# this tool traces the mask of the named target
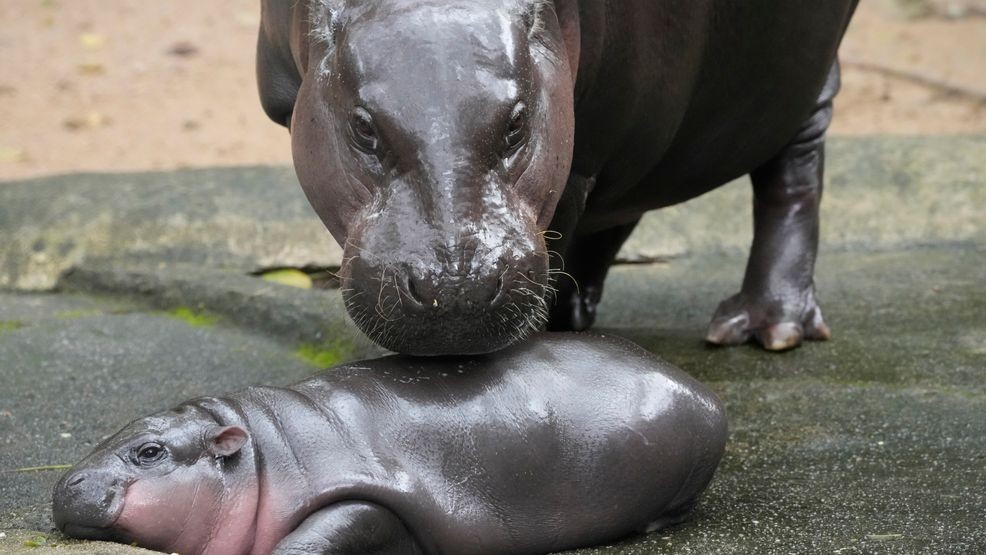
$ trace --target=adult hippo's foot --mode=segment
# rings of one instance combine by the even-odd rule
[[[813,278],[819,231],[819,207],[822,195],[825,133],[832,118],[832,100],[839,87],[838,65],[834,64],[822,91],[816,108],[791,143],[772,159],[750,173],[754,191],[754,238],[741,292],[720,304],[709,327],[706,340],[717,345],[737,345],[754,339],[770,351],[783,351],[800,345],[803,339],[829,340],[831,332],[823,320],[816,298]]]
[[[812,287],[799,299],[773,300],[748,296],[743,293],[736,294],[720,304],[708,329],[706,341],[718,345],[737,345],[754,339],[769,351],[782,351],[798,346],[804,339],[815,340],[828,340],[832,334],[824,321]]]

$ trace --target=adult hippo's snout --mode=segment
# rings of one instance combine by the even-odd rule
[[[547,319],[551,288],[548,282],[548,257],[543,240],[532,219],[523,217],[524,210],[482,211],[464,211],[451,217],[427,218],[408,216],[405,212],[410,203],[398,202],[382,214],[367,219],[350,235],[341,272],[344,301],[352,318],[369,337],[388,349],[415,355],[478,354],[498,350],[542,327]],[[450,220],[456,224],[437,229],[431,222]]]
[[[359,327],[374,341],[391,350],[414,355],[479,354],[495,351],[539,329],[547,320],[546,262],[543,257],[531,255],[519,261],[505,261],[472,273],[457,275],[437,269],[431,270],[358,259],[349,266],[352,270],[343,274],[344,298],[348,310]]]

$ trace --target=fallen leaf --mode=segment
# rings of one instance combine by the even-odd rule
[[[7,163],[23,162],[27,160],[27,155],[25,150],[21,148],[11,147],[0,147],[0,162]]]
[[[312,280],[306,273],[296,269],[281,269],[266,272],[261,275],[262,279],[283,285],[306,289],[312,289]]]
[[[198,46],[186,41],[182,41],[173,44],[167,51],[168,54],[179,57],[186,58],[194,56],[199,52]]]
[[[86,122],[88,126],[94,128],[104,126],[109,124],[110,122],[109,118],[102,114],[94,111],[87,114],[86,118]]]
[[[258,15],[252,11],[250,12],[239,12],[235,14],[234,19],[238,25],[246,27],[255,27],[259,25],[260,21]]]
[[[105,73],[105,67],[102,63],[98,62],[87,61],[79,64],[78,67],[79,72],[84,75],[100,75]]]
[[[84,33],[79,36],[79,41],[82,46],[88,49],[98,49],[105,45],[105,36],[97,33]]]
[[[63,126],[68,129],[74,131],[85,129],[94,129],[110,125],[111,119],[99,112],[93,111],[82,117],[69,118],[63,122]]]

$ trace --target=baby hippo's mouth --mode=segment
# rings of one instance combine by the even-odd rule
[[[78,525],[71,523],[64,523],[59,529],[66,535],[74,538],[101,541],[112,541],[118,538],[111,528],[105,528],[91,527],[83,525]]]
[[[56,525],[66,535],[82,539],[101,540],[116,539],[117,535],[113,528],[123,511],[125,486],[122,481],[108,473],[96,470],[83,469],[67,473],[54,488],[53,497],[53,518]]]

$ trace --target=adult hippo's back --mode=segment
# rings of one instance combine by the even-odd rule
[[[711,480],[726,442],[726,419],[718,398],[700,382],[626,341],[600,336],[545,335],[486,357],[432,359],[389,357],[345,365],[287,388],[255,387],[221,397],[202,398],[136,421],[106,441],[62,478],[54,492],[54,519],[59,528],[71,536],[120,541],[169,552],[212,555],[330,553],[340,555],[390,554],[519,555],[542,553],[609,541],[634,532],[653,530],[681,520]]]
[[[855,0],[664,1],[644,0],[378,0],[265,0],[258,49],[258,75],[263,106],[272,119],[291,128],[296,171],[309,201],[345,252],[341,273],[346,307],[361,329],[384,347],[410,354],[464,354],[496,351],[546,324],[552,329],[585,329],[592,324],[609,264],[644,212],[688,200],[749,172],[754,186],[755,237],[741,291],[719,305],[706,338],[716,344],[737,344],[752,338],[776,351],[830,335],[817,304],[813,280],[825,136],[839,82],[836,50],[856,4]]]

